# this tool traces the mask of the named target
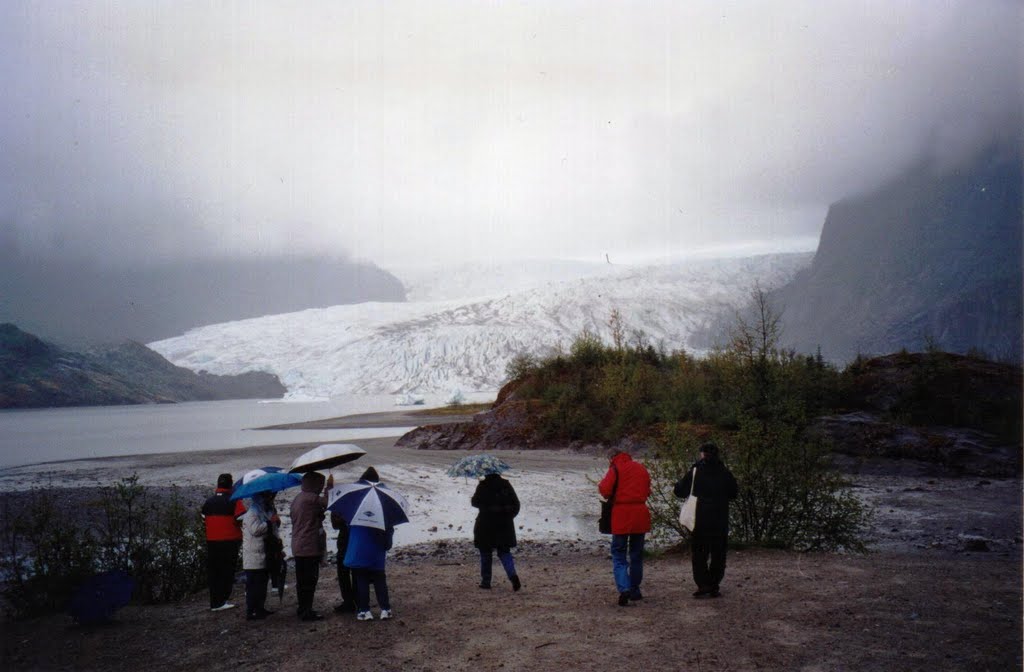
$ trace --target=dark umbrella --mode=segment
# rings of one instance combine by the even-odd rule
[[[90,624],[109,621],[117,609],[129,603],[135,587],[134,579],[121,570],[113,570],[90,577],[79,586],[71,599],[69,610],[74,620],[81,624]]]

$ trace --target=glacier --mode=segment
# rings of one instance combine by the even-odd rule
[[[347,394],[409,394],[465,392],[495,392],[505,381],[506,364],[518,353],[546,354],[558,348],[567,349],[575,337],[586,329],[610,341],[609,317],[617,309],[627,334],[642,330],[650,344],[701,354],[690,342],[692,334],[746,304],[755,285],[768,290],[782,285],[811,263],[812,252],[769,254],[742,258],[692,259],[657,265],[622,266],[607,264],[507,264],[499,268],[469,265],[452,271],[417,269],[401,277],[412,300],[402,303],[371,302],[314,309],[205,326],[148,345],[176,365],[217,374],[236,374],[263,370],[278,375],[291,398],[329,398]]]

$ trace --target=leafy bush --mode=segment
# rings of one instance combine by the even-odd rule
[[[38,490],[27,495],[16,510],[11,495],[3,497],[0,524],[0,569],[4,578],[0,588],[8,610],[19,617],[63,609],[78,585],[88,576],[116,569],[124,571],[136,580],[135,600],[146,603],[177,600],[204,587],[206,559],[205,533],[194,503],[187,502],[178,488],[172,487],[170,493],[153,501],[150,491],[139,484],[135,474],[109,487],[100,488],[97,498],[74,511],[59,510],[50,490]]]

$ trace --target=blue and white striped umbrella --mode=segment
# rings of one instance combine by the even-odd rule
[[[334,486],[328,493],[328,510],[339,514],[350,525],[371,527],[383,530],[409,521],[407,513],[407,501],[402,494],[380,483],[361,480],[355,483],[347,483]]]
[[[481,454],[468,456],[461,459],[448,469],[447,474],[452,477],[471,477],[478,478],[493,473],[500,474],[512,468],[501,459],[488,455]]]

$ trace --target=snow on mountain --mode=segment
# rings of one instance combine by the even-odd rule
[[[778,287],[811,262],[810,253],[709,260],[695,260],[657,266],[583,268],[582,278],[560,279],[570,266],[537,277],[540,285],[527,288],[521,268],[494,274],[491,279],[505,277],[513,291],[498,292],[502,284],[465,273],[439,274],[421,273],[406,281],[411,297],[453,296],[460,285],[452,278],[463,277],[462,291],[489,293],[478,298],[344,305],[219,324],[194,329],[181,336],[151,343],[150,347],[179,366],[225,375],[260,370],[276,374],[294,397],[327,397],[350,394],[474,392],[497,390],[504,381],[507,362],[519,352],[544,353],[558,347],[566,348],[585,328],[609,339],[608,319],[618,309],[628,333],[641,329],[652,344],[662,344],[668,349],[688,348],[688,338],[694,331],[746,302],[755,283],[765,288]]]

